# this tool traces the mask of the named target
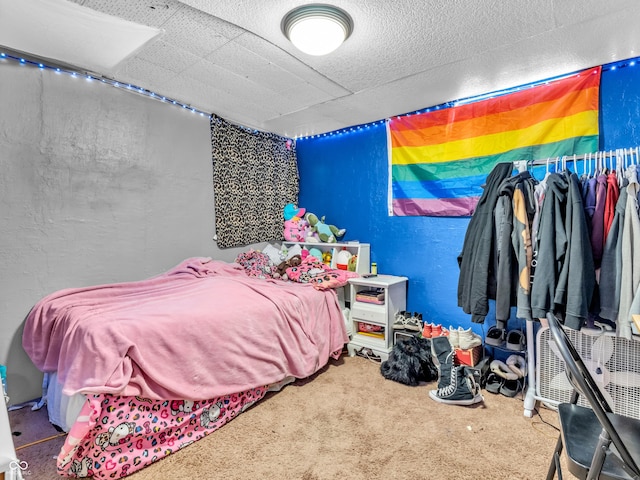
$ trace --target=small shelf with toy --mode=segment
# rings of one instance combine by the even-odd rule
[[[316,256],[316,258],[320,258],[332,268],[353,271],[360,274],[369,272],[370,262],[370,245],[367,243],[351,242],[345,243],[315,243],[283,241],[283,245],[289,248],[294,245],[299,245],[303,248],[308,250],[311,255]],[[344,250],[350,253],[349,261],[344,269],[343,264],[338,264],[338,252]]]
[[[309,251],[311,255],[322,260],[332,268],[352,271],[360,274],[369,273],[370,263],[370,245],[356,241],[340,242],[339,239],[345,235],[346,230],[326,223],[325,219],[292,204],[287,204],[284,209],[284,240],[283,245],[290,247],[296,244]]]

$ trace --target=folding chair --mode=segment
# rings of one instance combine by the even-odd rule
[[[582,479],[640,479],[640,420],[615,414],[600,390],[597,384],[576,350],[560,322],[554,315],[549,313],[547,317],[552,338],[564,362],[567,375],[574,389],[570,402],[559,404],[558,409],[560,434],[547,475],[547,480],[552,480],[557,472],[558,478],[562,480],[562,472],[560,466],[560,455],[564,449],[569,471],[576,477]],[[580,394],[586,399],[591,408],[576,405]]]

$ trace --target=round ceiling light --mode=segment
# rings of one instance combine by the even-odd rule
[[[350,16],[344,11],[334,6],[321,4],[311,4],[298,7],[286,14],[282,21],[281,27],[284,34],[298,49],[307,54],[316,56],[325,55],[337,49],[350,35],[353,29],[353,22]]]

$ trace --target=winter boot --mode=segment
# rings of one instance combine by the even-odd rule
[[[437,402],[455,405],[472,405],[483,401],[483,397],[480,393],[480,388],[474,378],[473,374],[467,373],[465,366],[453,366],[450,371],[450,383],[446,386],[429,392],[430,397]]]
[[[438,336],[431,339],[432,354],[437,359],[439,375],[438,386],[438,390],[447,386],[451,383],[450,377],[453,364],[453,358],[454,352],[449,341],[449,338],[445,336]]]

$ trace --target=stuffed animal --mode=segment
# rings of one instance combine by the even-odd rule
[[[320,241],[327,243],[336,243],[338,238],[342,237],[346,233],[346,229],[340,229],[333,225],[325,224],[325,217],[318,218],[314,213],[307,212],[304,218],[308,223],[310,231],[317,234]],[[308,234],[306,238],[310,238]]]
[[[283,280],[285,281],[289,279],[287,273],[287,268],[297,266],[301,264],[302,260],[301,255],[295,255],[287,260],[282,262],[273,269],[272,276],[273,278]]]
[[[284,239],[288,241],[299,242],[305,242],[307,237],[307,233],[309,228],[309,225],[305,219],[295,217],[289,220],[285,220],[284,225],[284,229],[283,233]]]
[[[294,219],[295,218],[302,218],[305,214],[306,210],[303,208],[299,208],[292,203],[288,203],[290,204],[285,205],[283,212],[284,219],[285,221]]]
[[[309,231],[309,223],[303,218],[306,211],[304,208],[297,208],[294,204],[290,203],[284,207],[283,215],[284,217],[284,228],[283,235],[285,240],[297,242],[305,242]]]

